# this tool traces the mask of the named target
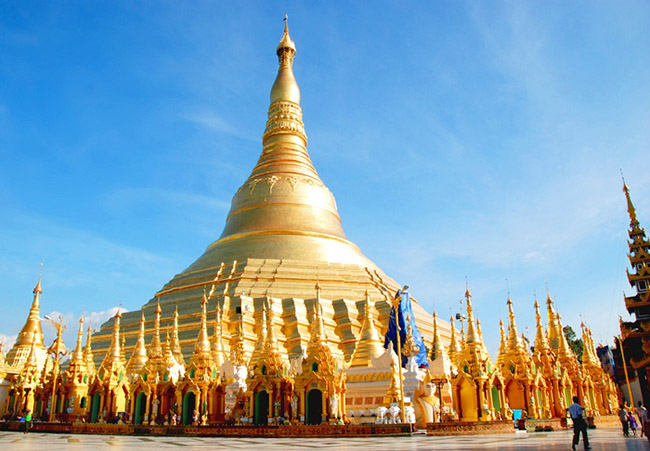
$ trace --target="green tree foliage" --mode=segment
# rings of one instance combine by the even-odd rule
[[[563,330],[569,346],[575,354],[579,362],[582,363],[583,346],[583,341],[581,338],[577,338],[576,334],[572,328],[568,325],[563,328]]]

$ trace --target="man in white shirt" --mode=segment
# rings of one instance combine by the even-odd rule
[[[587,430],[587,425],[585,420],[583,417],[583,410],[582,406],[580,406],[578,397],[573,397],[573,403],[568,409],[573,422],[573,426],[574,432],[572,449],[575,450],[579,442],[580,431],[582,433],[584,446],[585,450],[591,449],[589,442]]]

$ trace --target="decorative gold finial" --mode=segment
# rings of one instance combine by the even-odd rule
[[[275,81],[271,91],[271,103],[286,101],[292,102],[299,105],[300,101],[300,91],[293,74],[292,65],[294,57],[296,53],[296,47],[294,42],[289,35],[288,16],[285,19],[284,33],[276,52],[278,56],[280,67]]]
[[[630,217],[630,224],[632,228],[638,227],[639,223],[636,215],[636,211],[630,197],[629,188],[626,183],[621,170],[621,175],[623,179],[623,191],[625,194],[627,202],[627,207],[628,213]]]

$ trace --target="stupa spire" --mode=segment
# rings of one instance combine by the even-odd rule
[[[365,292],[364,315],[364,319],[357,344],[350,362],[350,366],[370,366],[373,359],[378,357],[382,354],[384,350],[373,320],[372,311],[373,306],[367,288]]]
[[[632,202],[630,195],[629,188],[623,179],[623,190],[625,194],[627,202],[627,208],[630,219],[630,228],[634,229],[639,227],[639,222],[636,215],[636,210]]]
[[[179,338],[179,329],[178,316],[179,318],[178,309],[178,305],[177,305],[174,312],[173,319],[173,328],[171,338],[171,350],[173,354],[176,361],[181,365],[185,365],[185,362],[182,351]]]
[[[544,332],[543,326],[541,318],[540,309],[539,304],[537,298],[535,298],[534,307],[535,307],[536,323],[536,335],[534,347],[535,347],[535,353],[544,351],[549,350],[549,345],[546,334]]]
[[[560,346],[560,337],[563,333],[559,324],[556,312],[555,312],[553,299],[551,297],[550,293],[549,293],[546,300],[547,306],[548,323],[547,326],[547,336],[550,346],[553,350],[557,350]]]
[[[294,76],[292,66],[296,51],[296,47],[294,42],[291,38],[289,33],[288,16],[285,16],[285,20],[284,32],[277,49],[277,53],[280,65],[277,77],[271,91],[271,103],[285,101],[289,101],[300,105],[300,91]]]
[[[311,338],[314,343],[327,343],[327,338],[326,334],[323,320],[322,315],[322,307],[320,303],[320,294],[315,301],[314,308],[312,330],[312,336]]]
[[[274,322],[273,299],[267,296],[267,309],[268,313],[266,319],[266,341],[263,355],[263,359],[267,366],[267,370],[272,374],[277,373],[283,364],[283,360],[279,350],[277,337],[274,328]]]
[[[479,343],[479,341],[475,328],[473,314],[473,309],[471,301],[471,292],[467,286],[465,294],[467,307],[467,318],[468,324],[467,329],[467,333],[465,341],[468,344]]]
[[[512,299],[509,296],[507,300],[509,321],[508,332],[508,347],[511,352],[519,352],[523,346],[520,340],[519,334],[517,329],[513,307]]]
[[[127,372],[134,374],[140,372],[145,365],[147,360],[147,351],[145,343],[145,321],[144,310],[141,312],[140,327],[137,341],[132,354],[127,365]]]
[[[120,360],[122,359],[121,347],[120,336],[120,326],[122,314],[119,307],[114,317],[113,333],[112,336],[111,343],[107,357],[108,358]]]
[[[83,317],[80,317],[79,322],[79,326],[77,340],[75,348],[71,356],[71,363],[80,363],[84,361],[83,342],[83,326],[84,322]]]
[[[500,336],[500,344],[497,359],[497,365],[501,366],[505,365],[506,361],[507,347],[506,334],[505,336],[504,326],[501,318],[499,322]]]
[[[484,354],[489,355],[487,348],[483,339],[483,337],[481,327],[481,322],[479,318],[477,318],[476,323],[476,330],[478,338],[478,340],[481,346],[482,350]]]
[[[40,299],[42,292],[41,284],[42,274],[42,269],[37,283],[33,291],[34,296],[27,320],[17,337],[14,345],[7,355],[6,360],[9,365],[15,366],[19,366],[26,361],[26,359],[31,351],[31,347],[33,340],[35,344],[36,353],[40,352],[44,354],[45,349],[42,329],[40,321]]]
[[[441,359],[445,354],[445,349],[444,344],[440,336],[437,320],[437,314],[434,310],[433,315],[433,338],[430,355],[430,359],[433,361],[437,359]]]
[[[559,358],[563,366],[569,370],[577,368],[577,357],[574,353],[569,346],[564,332],[562,326],[561,315],[557,312],[556,317],[560,332],[560,343],[559,348],[557,352]]]
[[[263,304],[262,306],[260,316],[260,323],[257,329],[257,340],[253,352],[251,356],[251,363],[255,364],[260,362],[264,357],[264,350],[267,340],[267,325],[266,310]]]
[[[201,322],[199,334],[196,340],[194,353],[201,353],[210,352],[211,348],[208,336],[207,329],[207,310],[208,299],[204,290],[203,296],[201,302],[202,311],[201,312]]]
[[[225,352],[222,340],[222,334],[223,336],[221,309],[218,301],[217,303],[215,323],[212,343],[212,347],[213,359],[216,366],[220,368],[225,361]]]
[[[450,359],[455,366],[458,366],[458,361],[461,350],[460,346],[457,339],[456,332],[455,324],[453,314],[450,318],[450,325],[451,331],[450,346],[449,353]]]
[[[160,358],[162,355],[162,347],[160,337],[160,322],[162,310],[160,306],[159,300],[157,300],[156,307],[154,311],[155,315],[154,322],[154,332],[151,341],[150,346],[150,350],[149,354],[151,358]]]
[[[92,325],[89,323],[87,331],[86,344],[83,355],[86,366],[87,371],[89,374],[93,374],[95,370],[94,357],[92,349]]]

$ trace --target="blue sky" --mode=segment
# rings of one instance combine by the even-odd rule
[[[4,2],[0,12],[0,278],[0,331],[10,339],[18,332],[27,314],[41,259],[45,258],[43,312],[63,312],[72,338],[77,318],[83,311],[99,323],[121,302],[126,310],[138,309],[171,277],[189,265],[221,233],[232,195],[247,178],[259,155],[271,87],[278,66],[274,51],[281,36],[285,10],[298,48],[294,68],[301,90],[310,154],[323,180],[335,194],[347,236],[392,277],[410,285],[413,297],[445,317],[456,311],[468,280],[490,351],[497,353],[499,316],[507,318],[506,299],[510,290],[520,331],[534,333],[533,293],[544,300],[547,282],[564,322],[578,329],[581,317],[592,326],[596,342],[610,342],[624,308],[627,218],[619,171],[623,169],[642,223],[650,228],[650,177],[647,167],[650,139],[650,5],[646,2],[456,2],[247,2]]]

